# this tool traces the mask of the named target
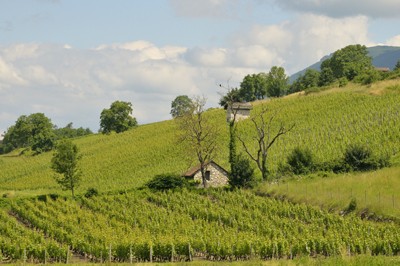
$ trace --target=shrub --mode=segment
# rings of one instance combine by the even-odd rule
[[[231,172],[229,175],[229,183],[231,187],[236,188],[242,187],[243,188],[253,188],[258,182],[254,174],[254,168],[250,165],[250,161],[246,158],[241,155],[239,155],[234,158],[231,168],[232,166]]]
[[[98,190],[95,188],[88,188],[88,190],[86,192],[84,196],[87,198],[92,198],[93,196],[97,196],[98,194]]]
[[[146,185],[144,185],[152,190],[161,190],[161,191],[178,188],[187,187],[189,186],[188,181],[184,178],[178,175],[174,174],[162,174],[154,176],[148,183],[147,181]]]
[[[355,198],[352,198],[348,206],[347,207],[347,208],[343,211],[347,214],[356,210],[357,206],[357,202]]]
[[[345,87],[348,83],[348,79],[346,77],[342,77],[338,79],[339,83],[339,87]]]
[[[346,150],[344,154],[344,158],[343,160],[344,164],[348,165],[351,170],[358,171],[365,171],[370,170],[376,168],[374,161],[372,159],[372,151],[368,147],[361,145],[358,144],[354,145],[349,145]]]
[[[385,167],[390,165],[389,161],[391,157],[385,156],[377,157],[373,156],[372,150],[369,148],[360,144],[356,144],[348,146],[345,152],[343,162],[344,167],[346,167],[350,170],[357,171],[364,171],[373,170]]]
[[[306,148],[303,149],[299,147],[298,147],[293,150],[291,154],[289,154],[287,158],[287,162],[290,167],[291,172],[292,172],[297,175],[302,174],[307,174],[313,171],[314,167],[314,161],[313,156],[310,150]]]

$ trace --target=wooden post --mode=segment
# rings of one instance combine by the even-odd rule
[[[67,251],[66,260],[66,264],[70,263],[69,262],[69,258],[70,254],[69,255],[70,249],[70,248],[68,245]]]
[[[175,245],[171,244],[171,262],[174,262],[174,252],[175,254],[174,246]]]
[[[109,248],[109,263],[111,263],[112,259],[112,247],[110,243]]]
[[[44,263],[46,266],[47,260],[47,252],[45,248],[44,253]]]
[[[153,248],[151,243],[150,248],[150,253],[149,251],[150,254],[149,255],[150,263],[154,262],[152,261],[153,253]]]
[[[130,264],[134,263],[133,262],[133,258],[132,249],[132,243],[130,246]]]
[[[188,249],[189,261],[192,261],[191,248],[190,242],[188,245]]]
[[[23,263],[25,266],[27,258],[26,248],[24,248],[23,257]]]

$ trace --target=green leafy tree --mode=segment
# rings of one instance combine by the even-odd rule
[[[75,190],[79,183],[81,179],[82,174],[78,166],[78,163],[81,158],[78,148],[70,139],[66,139],[60,141],[57,145],[51,161],[51,168],[58,174],[54,177],[57,183],[61,186],[63,190],[71,190],[72,197],[75,197]]]
[[[186,95],[179,95],[181,96],[177,96],[173,102],[171,104],[171,110],[170,114],[171,114],[173,118],[179,117],[184,115],[185,113],[190,112],[190,111],[192,108],[192,100]]]
[[[242,99],[247,102],[253,101],[258,99],[264,99],[267,93],[267,75],[264,73],[257,73],[259,74],[246,75],[240,85],[239,95],[241,99]]]
[[[328,66],[321,68],[321,70],[318,82],[318,86],[325,86],[331,84],[335,81],[335,76],[334,78],[333,70]]]
[[[43,152],[48,151],[52,149],[54,145],[55,135],[53,129],[53,125],[50,119],[46,117],[43,113],[35,113],[28,116],[24,115],[20,116],[17,120],[15,124],[8,129],[4,136],[3,144],[7,153],[15,149],[20,148],[26,148],[30,147],[37,154]]]
[[[354,45],[350,45],[336,51],[332,56],[332,57],[324,61],[321,66],[321,72],[325,68],[329,68],[332,70],[334,78],[337,79],[344,77],[351,81],[357,76],[373,68],[372,64],[372,60],[368,53],[366,46],[358,44]]]
[[[111,105],[109,109],[103,109],[100,116],[100,131],[104,134],[108,134],[114,131],[117,133],[123,132],[131,128],[136,126],[137,124],[136,118],[131,116],[133,110],[131,102],[118,101],[114,101]]]
[[[234,89],[229,89],[226,95],[224,95],[221,97],[219,102],[220,106],[224,107],[224,109],[227,109],[230,103],[237,102],[242,102],[245,100],[241,97],[240,92],[241,91],[237,88],[232,88]],[[222,87],[222,85],[219,86]]]
[[[289,92],[292,93],[302,91],[309,88],[318,87],[319,80],[320,76],[320,72],[314,69],[307,69],[305,73],[298,78],[290,87]]]
[[[229,175],[229,183],[231,187],[236,188],[252,188],[256,186],[257,182],[257,181],[256,177],[254,173],[254,169],[251,165],[249,160],[242,155],[240,154],[235,156],[232,160],[231,165],[231,171]]]
[[[273,66],[270,70],[267,75],[266,81],[267,85],[267,95],[270,97],[280,97],[286,94],[288,87],[288,78],[286,74],[285,73],[285,69],[282,67]]]
[[[400,60],[398,60],[393,70],[396,71],[400,71]]]
[[[64,127],[62,128],[55,128],[54,131],[57,137],[57,139],[72,138],[79,137],[91,134],[93,134],[93,132],[88,128],[86,128],[86,129],[82,127],[76,128],[73,127],[73,122],[69,123]]]

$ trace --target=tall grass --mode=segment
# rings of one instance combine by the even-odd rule
[[[269,184],[265,184],[259,188],[259,192],[265,192],[279,196],[283,196],[295,202],[302,202],[323,207],[324,208],[339,210],[345,210],[348,206],[351,200],[355,199],[357,205],[356,212],[361,213],[366,211],[371,214],[372,213],[379,216],[400,218],[400,195],[399,191],[400,185],[400,167],[393,167],[371,172],[359,173],[351,173],[339,175],[322,176],[314,175],[310,177],[300,178],[296,178],[283,183]]]

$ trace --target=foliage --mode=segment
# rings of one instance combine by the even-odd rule
[[[53,130],[53,125],[50,119],[46,117],[43,113],[35,113],[28,116],[24,115],[20,116],[17,120],[15,125],[11,126],[4,135],[3,144],[3,149],[5,153],[7,153],[15,149],[20,148],[24,148],[31,147],[33,151],[37,154],[47,151],[51,150],[53,148],[55,136]]]
[[[86,128],[86,129],[82,127],[76,128],[73,127],[73,122],[69,123],[64,127],[62,128],[57,128],[57,126],[54,130],[55,136],[56,134],[57,139],[72,138],[80,137],[92,134],[94,133],[88,128]]]
[[[316,70],[312,69],[307,69],[304,75],[299,76],[295,82],[290,86],[289,91],[291,93],[302,91],[310,88],[317,87],[319,82],[320,76],[320,72]]]
[[[234,89],[229,89],[229,90],[226,95],[224,95],[220,98],[219,105],[223,107],[224,107],[225,111],[228,107],[229,103],[236,102],[241,102],[245,100],[240,96],[240,90],[237,88],[232,88]]]
[[[154,176],[150,181],[149,180],[146,184],[146,186],[152,190],[158,191],[162,191],[179,188],[188,187],[188,182],[186,179],[179,175],[173,174],[162,174]]]
[[[91,198],[95,196],[99,196],[97,195],[99,194],[97,189],[95,188],[88,188],[84,196],[87,198]]]
[[[290,169],[295,175],[306,174],[312,172],[315,166],[313,155],[311,151],[307,148],[303,148],[297,147],[288,155],[287,160],[287,162],[290,167]]]
[[[288,78],[286,74],[285,73],[285,69],[282,67],[273,66],[268,73],[266,82],[267,84],[267,95],[270,97],[280,97],[287,94],[286,93],[286,92],[288,88]]]
[[[181,96],[177,96],[173,102],[171,104],[171,109],[170,114],[171,114],[173,118],[179,117],[184,115],[192,110],[192,100],[186,95],[179,95]]]
[[[357,75],[361,75],[366,71],[372,68],[372,60],[368,53],[366,46],[357,44],[358,45],[350,45],[343,48],[333,53],[332,57],[325,60],[321,65],[321,71],[328,68],[332,70],[333,77],[337,79],[344,77],[350,81],[354,79]],[[327,84],[325,80],[322,84]],[[323,78],[326,79],[326,77]]]
[[[243,155],[239,154],[234,157],[231,163],[231,171],[229,174],[229,185],[233,188],[252,188],[256,186],[258,182],[258,181],[254,173],[254,169],[250,163],[249,159],[245,158]]]
[[[77,145],[73,144],[71,140],[61,140],[57,145],[51,161],[51,168],[58,174],[62,175],[62,177],[56,175],[55,179],[60,186],[65,190],[71,190],[72,196],[74,198],[74,192],[80,181],[81,173],[78,167],[78,162],[81,157]]]
[[[372,69],[367,70],[363,73],[355,77],[354,81],[360,83],[364,85],[368,85],[373,83],[382,79],[381,74],[376,69],[370,68]]]
[[[353,216],[343,217],[303,204],[298,204],[257,196],[252,192],[244,190],[227,191],[221,190],[200,190],[188,191],[184,189],[175,191],[155,192],[145,190],[113,195],[105,195],[88,199],[84,198],[79,202],[70,200],[43,201],[19,200],[12,205],[12,212],[31,224],[37,230],[46,231],[46,234],[64,246],[70,246],[76,253],[85,254],[98,262],[108,254],[111,245],[111,260],[115,262],[148,261],[151,252],[153,261],[187,260],[191,257],[203,256],[210,260],[246,260],[251,258],[268,259],[330,256],[350,254],[392,255],[400,252],[399,226],[393,223],[372,223]],[[13,247],[18,247],[14,242]]]
[[[395,71],[399,71],[400,69],[400,58],[396,63],[396,64],[393,70]]]
[[[364,145],[356,144],[352,144],[347,147],[345,151],[343,160],[343,164],[351,170],[358,171],[365,171],[377,169],[387,166],[389,163],[389,158],[385,157],[379,158],[373,156],[371,149]]]
[[[248,102],[256,100],[264,99],[267,93],[267,76],[266,74],[261,72],[262,73],[247,75],[245,76],[240,84],[239,97],[241,99],[244,101]]]
[[[136,118],[131,116],[133,110],[131,102],[118,101],[114,101],[111,105],[109,109],[103,109],[100,116],[100,131],[104,134],[108,134],[114,131],[117,133],[123,132],[131,128],[136,126],[137,124]]]

